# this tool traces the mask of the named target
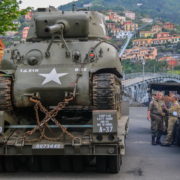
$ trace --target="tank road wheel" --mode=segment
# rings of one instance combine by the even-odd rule
[[[2,155],[0,158],[0,172],[3,172],[4,171],[3,164],[3,160],[4,162]]]
[[[180,123],[178,123],[177,125],[176,123],[175,134],[175,141],[178,146],[180,146]]]
[[[118,173],[120,171],[120,167],[122,163],[122,159],[120,155],[115,155],[117,156],[109,156],[107,162],[108,168],[107,166],[107,171],[110,173]]]
[[[121,85],[120,81],[116,76],[116,75],[108,73],[105,73],[101,74],[95,74],[93,77],[93,105],[99,110],[116,110],[120,111],[120,99],[121,93],[120,95],[121,89]]]
[[[52,156],[45,156],[41,157],[41,161],[40,159],[41,163],[41,170],[44,172],[52,172],[54,170],[54,166],[55,160]]]
[[[107,170],[107,160],[106,156],[97,156],[96,159],[96,171],[100,173],[105,173]]]
[[[16,161],[15,157],[8,156],[4,158],[4,168],[6,172],[16,172],[17,170]]]
[[[77,156],[73,157],[73,168],[74,172],[83,172],[84,168],[84,163],[83,158],[84,157],[80,156],[75,157]]]
[[[72,159],[71,158],[66,156],[62,156],[61,158],[60,156],[60,167],[61,171],[66,172],[71,172],[72,170]]]
[[[40,167],[40,157],[36,156],[32,157],[30,157],[29,160],[28,166],[28,170],[32,172],[39,172],[41,170]]]
[[[13,109],[12,102],[12,93],[11,95],[12,89],[12,79],[10,77],[6,77],[0,76],[0,101],[1,99],[0,104],[0,111],[11,111]]]

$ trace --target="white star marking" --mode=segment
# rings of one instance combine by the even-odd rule
[[[53,68],[51,72],[46,74],[38,74],[41,76],[45,77],[45,79],[42,84],[43,85],[44,85],[52,81],[60,85],[62,84],[59,78],[64,76],[68,74],[69,73],[57,73],[55,68]]]

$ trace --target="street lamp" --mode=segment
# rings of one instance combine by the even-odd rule
[[[153,67],[154,73],[155,76],[156,68],[156,64],[154,62],[154,69]]]
[[[145,59],[143,57],[142,61],[142,65],[143,71],[142,69],[143,73],[143,80],[144,82],[145,71],[144,73],[145,69]]]

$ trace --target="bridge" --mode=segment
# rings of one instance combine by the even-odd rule
[[[130,103],[136,102],[140,104],[144,104],[148,102],[149,100],[149,96],[147,91],[149,83],[154,83],[171,82],[175,82],[180,83],[180,75],[178,75],[167,73],[145,73],[144,75],[141,73],[134,73],[130,74],[127,74],[125,75],[122,83],[123,85],[124,95],[123,99],[126,100],[130,101]]]

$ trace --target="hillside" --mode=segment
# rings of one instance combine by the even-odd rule
[[[152,17],[156,17],[171,21],[180,24],[180,0],[80,0],[76,2],[76,6],[79,8],[83,8],[83,5],[92,3],[92,5],[91,9],[96,10],[106,10],[110,9],[118,11],[125,9],[131,10],[142,14],[146,14]],[[67,10],[71,9],[72,5],[72,3],[70,3],[61,7],[60,8],[60,9]]]

